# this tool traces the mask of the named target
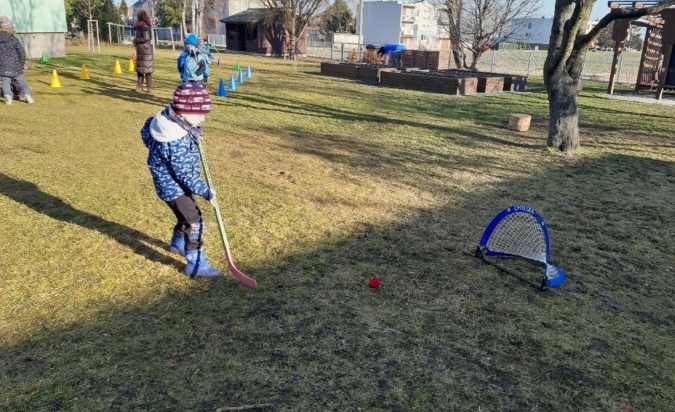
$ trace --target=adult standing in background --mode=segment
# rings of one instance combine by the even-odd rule
[[[137,17],[137,21],[133,27],[136,33],[133,43],[136,48],[136,65],[137,79],[136,92],[142,92],[143,81],[145,77],[146,89],[148,93],[152,93],[152,74],[154,70],[154,64],[153,47],[151,39],[151,22],[146,10],[139,10]]]

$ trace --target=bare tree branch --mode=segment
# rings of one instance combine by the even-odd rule
[[[305,30],[309,24],[328,3],[328,0],[261,0],[261,2],[268,10],[270,14],[270,23],[274,22],[280,26],[289,42],[291,57],[294,57],[297,49],[297,39]]]

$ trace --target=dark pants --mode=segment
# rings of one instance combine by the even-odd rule
[[[185,241],[186,250],[196,250],[202,248],[203,231],[204,227],[201,210],[199,208],[192,195],[183,195],[172,201],[166,202],[173,212],[177,219],[177,223],[174,228],[174,232],[182,236]]]
[[[152,87],[152,74],[148,74],[138,73],[137,71],[137,88],[140,89],[142,88],[144,77],[145,79],[147,89],[151,89]]]

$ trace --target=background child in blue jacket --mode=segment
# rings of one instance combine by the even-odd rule
[[[170,246],[170,251],[183,255],[187,259],[186,274],[190,276],[205,277],[214,277],[221,274],[220,270],[209,265],[204,254],[203,243],[204,224],[201,211],[195,200],[194,194],[210,201],[216,194],[200,176],[200,161],[197,143],[202,135],[200,125],[211,110],[212,104],[209,93],[201,82],[184,82],[175,90],[171,104],[155,116],[147,119],[141,131],[142,140],[149,151],[147,163],[159,198],[165,202],[177,218]]]
[[[198,50],[199,42],[195,34],[189,34],[184,41],[184,50],[177,59],[177,68],[183,82],[197,82],[195,81],[203,82],[204,78],[204,73],[207,69],[208,63],[207,57]]]
[[[204,39],[199,39],[199,44],[198,49],[201,54],[205,57],[206,61],[206,67],[203,74],[203,82],[205,85],[208,83],[208,79],[210,72],[210,65],[213,61],[215,57],[210,51],[210,45],[207,38],[202,38]]]

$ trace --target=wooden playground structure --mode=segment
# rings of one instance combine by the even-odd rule
[[[615,20],[613,29],[612,38],[615,42],[612,65],[607,93],[613,94],[617,73],[618,62],[628,36],[630,25],[646,28],[645,38],[643,43],[642,52],[635,89],[636,92],[655,90],[655,98],[661,100],[664,90],[675,91],[675,54],[673,50],[675,43],[675,8],[668,8],[656,15],[646,16],[638,20],[622,19]],[[643,8],[658,5],[662,1],[645,1],[641,2],[625,1],[609,1],[608,6],[613,9],[627,7]]]

